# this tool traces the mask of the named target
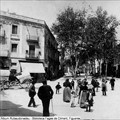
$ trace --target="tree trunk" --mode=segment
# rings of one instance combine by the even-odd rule
[[[102,60],[100,60],[102,59],[98,60],[99,64],[99,71],[100,79],[102,79],[101,75],[102,77]]]
[[[75,79],[77,75],[76,74],[78,66],[79,60],[76,60],[75,72]]]
[[[107,66],[108,68],[107,59],[105,62],[105,77],[107,77]]]
[[[92,71],[94,75],[95,73],[95,60],[93,60],[92,65]]]
[[[101,65],[102,60],[100,60],[102,59],[98,60],[99,66],[99,74],[101,77],[102,69],[102,65],[101,67],[102,63]]]
[[[87,68],[87,64],[85,64],[85,77],[87,80],[88,76],[88,74],[87,71],[88,73]]]

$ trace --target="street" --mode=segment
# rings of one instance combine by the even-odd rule
[[[111,89],[109,82],[107,84],[107,96],[102,96],[101,88],[99,88],[99,90],[94,98],[94,104],[92,108],[91,107],[91,112],[86,112],[85,109],[80,108],[78,103],[76,106],[77,107],[70,107],[70,103],[67,103],[63,102],[63,83],[65,80],[65,78],[61,78],[55,81],[48,81],[48,85],[50,85],[54,91],[54,95],[52,101],[51,99],[50,108],[50,115],[53,116],[79,116],[79,118],[84,119],[120,119],[120,79],[116,78],[115,86],[115,90],[113,92]],[[16,87],[14,88],[13,88],[6,90],[0,92],[0,116],[42,116],[42,104],[37,95],[35,97],[35,101],[37,105],[37,107],[36,108],[30,107],[28,107],[29,98],[28,94],[28,90],[22,89]],[[60,84],[62,87],[62,89],[60,89],[60,94],[56,94],[55,91],[55,87],[58,82],[60,82]],[[37,91],[40,85],[42,85],[41,83],[37,83],[35,86]],[[101,83],[100,79],[99,82]]]

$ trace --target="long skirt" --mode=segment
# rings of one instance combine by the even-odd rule
[[[107,91],[107,87],[105,86],[103,86],[102,89],[102,91]]]
[[[86,106],[87,95],[87,91],[83,91],[82,89],[80,99],[80,106],[81,108],[85,108]]]
[[[70,102],[71,100],[71,91],[69,87],[65,87],[63,91],[63,101],[66,102]]]

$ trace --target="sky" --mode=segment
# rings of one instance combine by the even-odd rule
[[[120,1],[118,0],[90,0],[92,1],[88,0],[43,0],[45,1],[41,0],[0,0],[0,10],[7,11],[9,11],[11,13],[15,13],[17,14],[42,20],[46,20],[45,21],[49,27],[50,29],[52,25],[56,20],[57,16],[61,11],[65,11],[63,10],[68,7],[68,6],[73,7],[74,10],[82,10],[84,8],[88,9],[92,11],[96,11],[97,7],[100,6],[109,13],[107,14],[110,15],[114,15],[120,22]],[[118,33],[117,36],[119,40],[120,38],[120,28],[117,29]]]

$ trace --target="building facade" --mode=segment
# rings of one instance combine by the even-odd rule
[[[57,76],[59,65],[59,53],[57,49],[58,44],[57,43],[54,37],[44,20],[41,20],[28,17],[20,15],[18,15],[14,13],[12,13],[1,11],[0,14],[0,52],[0,65],[1,69],[6,67],[10,69],[14,68],[15,70],[16,68],[17,72],[20,72],[20,61],[38,62],[42,62],[44,66],[45,67],[49,70],[51,71],[51,75],[53,76]]]

